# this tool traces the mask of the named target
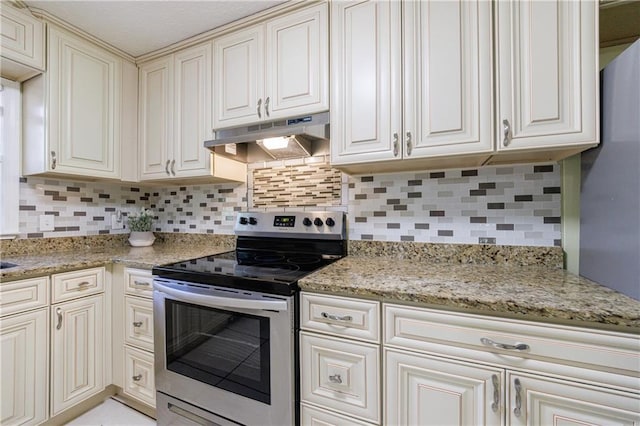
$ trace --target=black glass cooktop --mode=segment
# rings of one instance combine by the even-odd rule
[[[304,276],[337,260],[342,256],[334,254],[297,253],[260,250],[238,250],[155,267],[152,271],[154,275],[164,278],[263,292],[276,294],[289,295],[294,293],[298,290],[297,281]]]

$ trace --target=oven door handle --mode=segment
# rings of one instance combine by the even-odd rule
[[[156,281],[154,281],[154,290],[167,294],[185,302],[212,307],[222,307],[255,310],[287,311],[287,302],[283,300],[256,300],[236,298],[226,296],[224,297],[208,295],[185,291],[173,288]]]

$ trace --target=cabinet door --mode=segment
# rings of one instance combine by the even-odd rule
[[[554,425],[597,426],[595,425],[624,426],[638,425],[640,421],[640,396],[610,390],[605,387],[594,387],[562,380],[548,379],[543,379],[525,374],[507,373],[510,405],[507,414],[510,425],[518,425],[537,426]]]
[[[36,70],[44,70],[45,66],[44,59],[44,23],[30,15],[10,6],[8,2],[3,2],[0,9],[0,40],[2,63],[2,76],[14,80],[21,81],[37,74]]]
[[[265,114],[267,118],[277,118],[300,114],[324,111],[329,109],[329,89],[328,24],[328,5],[324,3],[314,7],[295,12],[266,23],[267,43],[266,47]]]
[[[154,365],[154,357],[152,353],[125,346],[124,349],[124,367],[123,390],[125,394],[137,399],[155,408],[155,388]]]
[[[512,1],[497,1],[498,90],[497,137],[499,150],[512,150],[543,147],[553,148],[598,141],[598,37],[597,14],[598,2],[586,1]],[[503,124],[508,124],[509,128],[505,139]]]
[[[140,66],[139,77],[139,136],[140,180],[170,177],[169,167],[171,153],[167,150],[173,143],[173,136],[172,132],[173,126],[173,56],[168,56]]]
[[[400,158],[401,118],[401,83],[400,2],[363,1],[359,2],[333,1],[331,5],[331,104],[331,160],[333,164],[346,164]]]
[[[49,139],[51,155],[56,157],[55,172],[62,173],[80,174],[94,177],[119,178],[120,169],[119,116],[121,73],[121,62],[116,56],[64,30],[49,26],[49,66],[47,77],[49,88]]]
[[[470,154],[492,151],[492,87],[491,2],[479,0],[460,2],[430,2],[408,1],[403,4],[404,92],[404,133],[402,137],[405,158],[458,154]]]
[[[103,295],[97,295],[51,306],[52,343],[51,347],[52,383],[51,389],[52,415],[55,415],[104,389],[103,370],[103,355],[104,351],[103,332]]]
[[[5,425],[39,424],[47,419],[48,403],[48,355],[49,351],[48,338],[48,307],[39,310],[7,317],[0,319],[0,351],[2,355],[0,385],[0,424]]]
[[[385,384],[386,417],[383,424],[398,425],[420,425],[424,426],[457,425],[503,425],[502,415],[503,395],[500,384],[504,382],[504,370],[500,369],[435,358],[424,355],[419,356],[392,350],[385,350]]]
[[[264,119],[264,58],[264,25],[258,25],[226,35],[214,40],[214,61],[215,65],[214,82],[215,103],[214,122],[214,128],[221,128],[254,122]]]
[[[212,61],[211,57],[212,43],[201,45],[175,53],[175,69],[174,100],[175,108],[174,124],[173,155],[171,168],[172,174],[181,177],[207,175],[210,171],[210,151],[203,146],[204,141],[211,138],[211,83]]]

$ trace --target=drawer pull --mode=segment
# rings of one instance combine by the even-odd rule
[[[60,330],[62,326],[63,317],[62,313],[62,309],[58,307],[56,310],[57,320],[56,330]]]
[[[492,374],[493,394],[493,401],[491,405],[491,408],[493,412],[497,412],[499,408],[500,396],[500,385],[498,377],[496,374]]]
[[[135,382],[139,382],[142,378],[142,374],[137,374],[139,375],[132,376],[132,380]]]
[[[150,285],[148,282],[140,281],[134,281],[134,285],[138,286],[142,286],[147,287]]]
[[[137,328],[141,327],[143,324],[143,322],[141,321],[136,321],[138,322],[133,322],[133,326]]]
[[[480,340],[482,344],[496,348],[506,350],[525,351],[530,349],[529,345],[523,343],[519,343],[515,345],[506,344],[502,343],[499,343],[487,338],[481,338]]]
[[[517,378],[514,379],[515,397],[515,407],[513,411],[513,412],[516,417],[520,417],[521,413],[522,400],[521,393],[521,389],[522,391],[520,380]]]
[[[89,286],[91,284],[87,281],[83,281],[78,284],[78,289],[81,290],[82,290]]]
[[[333,383],[336,383],[341,384],[342,382],[341,376],[338,374],[334,374],[336,375],[330,375],[329,377],[329,381]]]
[[[329,319],[335,321],[352,321],[353,317],[349,315],[341,316],[336,315],[327,313],[322,311],[321,316],[324,318]]]

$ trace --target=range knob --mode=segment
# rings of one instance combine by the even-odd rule
[[[330,217],[326,219],[325,222],[327,226],[332,227],[335,225],[335,221],[331,218]]]
[[[256,225],[257,223],[257,222],[256,218],[252,217],[250,217],[249,220],[249,224],[252,225]]]
[[[248,222],[247,218],[245,217],[240,217],[239,219],[239,223],[242,225],[246,225]]]
[[[318,226],[322,226],[323,225],[323,221],[319,218],[315,218],[314,223],[313,221],[314,225]]]
[[[303,225],[308,227],[312,225],[312,221],[308,218],[304,218],[303,221]]]

